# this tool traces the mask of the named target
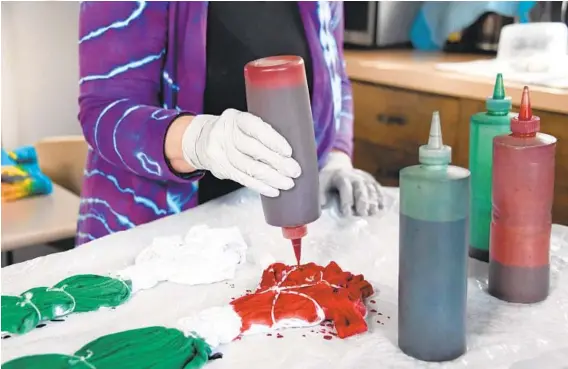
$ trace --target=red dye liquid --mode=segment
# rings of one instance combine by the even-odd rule
[[[540,117],[532,115],[528,88],[524,87],[519,116],[511,118],[511,135],[496,136],[493,142],[492,218],[490,244],[489,293],[505,301],[521,303],[532,303],[544,300],[548,294],[549,286],[549,259],[554,191],[556,138],[540,132]]]
[[[276,263],[270,266],[264,271],[259,287],[253,294],[246,295],[230,303],[242,320],[241,333],[247,331],[254,323],[271,327],[283,319],[299,319],[312,324],[316,324],[324,320],[334,321],[337,334],[340,338],[344,338],[367,331],[367,325],[365,321],[366,308],[362,300],[373,294],[373,287],[360,275],[354,275],[348,272],[344,272],[334,261],[325,267],[311,263],[299,266],[287,266],[281,263]]]
[[[330,335],[326,335],[322,337],[327,340],[331,340],[333,337]]]
[[[278,333],[276,337],[279,338],[283,338],[284,336],[279,333]]]

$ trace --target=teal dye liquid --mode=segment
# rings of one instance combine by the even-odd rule
[[[419,360],[437,362],[453,360],[466,352],[466,316],[467,280],[468,222],[466,218],[452,221],[428,221],[416,219],[400,213],[399,295],[398,338],[399,346],[404,353]]]

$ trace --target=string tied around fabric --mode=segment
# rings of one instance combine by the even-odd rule
[[[103,307],[113,308],[122,304],[130,298],[132,292],[131,287],[131,282],[123,279],[91,274],[84,274],[69,277],[51,287],[37,287],[30,289],[19,296],[1,296],[2,309],[1,314],[1,319],[2,332],[14,334],[24,334],[34,329],[39,323],[63,317],[73,313],[88,312],[95,311]]]

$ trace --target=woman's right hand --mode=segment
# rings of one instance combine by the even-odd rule
[[[267,197],[275,197],[279,195],[280,190],[290,190],[294,185],[293,179],[299,177],[301,169],[298,163],[291,157],[292,149],[288,142],[268,124],[261,119],[249,113],[228,109],[219,116],[207,115],[197,115],[185,126],[181,141],[181,150],[186,163],[196,169],[209,171],[219,179],[230,179],[256,191]]]

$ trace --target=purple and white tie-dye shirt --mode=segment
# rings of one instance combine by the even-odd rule
[[[201,114],[206,72],[206,40],[207,2],[81,2],[79,43],[80,63],[80,120],[89,148],[82,194],[78,226],[77,245],[82,243],[194,207],[197,202],[198,176],[182,178],[171,171],[164,156],[164,138],[169,124],[181,113]],[[343,54],[343,2],[314,2],[298,2],[312,59],[314,74],[312,108],[320,167],[331,150],[340,150],[351,155],[353,130],[351,87],[346,75]]]

